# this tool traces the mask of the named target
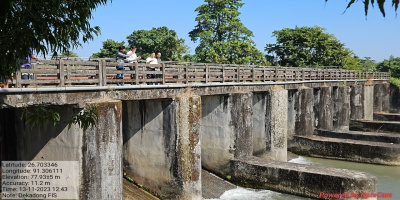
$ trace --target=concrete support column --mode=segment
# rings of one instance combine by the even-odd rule
[[[288,128],[288,138],[291,139],[294,134],[295,136],[295,128],[296,114],[296,110],[295,108],[296,102],[298,99],[298,94],[297,90],[288,90]]]
[[[364,96],[363,100],[364,104],[363,113],[363,119],[366,120],[373,120],[374,104],[374,86],[372,82],[371,83],[367,82],[364,86],[364,90],[363,92]]]
[[[314,106],[315,118],[316,128],[318,129],[329,130],[333,130],[333,118],[332,114],[333,110],[332,99],[332,87],[322,87],[318,89],[318,92],[315,92],[314,97]]]
[[[181,171],[181,176],[182,190],[179,199],[188,200],[202,199],[201,182],[201,152],[200,137],[199,133],[200,131],[201,109],[201,100],[200,96],[184,94],[185,95],[179,95],[175,98],[176,104],[175,114],[176,118],[177,128],[178,143],[177,149],[179,157],[179,168]]]
[[[274,160],[285,162],[287,161],[287,123],[288,113],[287,109],[288,105],[288,91],[283,88],[279,86],[274,86],[270,93],[270,103],[267,108],[267,112],[268,112],[270,116],[269,118],[270,120],[267,127],[269,139],[267,145],[267,156]]]
[[[298,135],[303,135],[308,136],[313,135],[314,129],[314,123],[313,102],[313,90],[312,88],[304,87],[300,87],[298,91],[298,99],[295,104],[296,115],[295,124],[295,134]]]
[[[82,187],[84,187],[80,194],[80,199],[123,199],[122,190],[122,175],[123,177],[122,165],[122,105],[121,101],[113,101],[109,102],[89,103],[89,105],[97,108],[98,112],[98,123],[96,127],[87,129],[83,135],[83,150],[84,148],[82,159],[83,174]]]
[[[350,119],[352,120],[361,119],[363,118],[364,106],[364,99],[363,90],[364,86],[362,85],[352,85],[351,87],[350,100],[351,98],[350,105]]]
[[[389,101],[390,95],[390,84],[386,83],[382,84],[378,84],[374,85],[374,112],[389,112],[390,105]]]
[[[200,97],[189,94],[177,95],[174,99],[167,99],[132,101],[128,101],[124,102],[124,119],[123,123],[124,133],[124,150],[123,154],[124,162],[124,169],[127,175],[146,188],[156,193],[163,199],[201,199],[201,157],[200,140],[199,136],[201,112],[201,102]]]
[[[394,85],[390,85],[390,112],[395,113],[400,113],[400,87]]]
[[[252,130],[253,124],[252,107],[253,97],[252,93],[235,93],[228,96],[202,96],[202,125],[201,129],[202,147],[202,166],[216,173],[223,174],[231,173],[229,168],[231,159],[252,156],[253,152],[253,143]]]
[[[337,87],[333,87],[333,128],[334,130],[347,131],[349,130],[350,114],[350,87],[348,86],[341,86]]]

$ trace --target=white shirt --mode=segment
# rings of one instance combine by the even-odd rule
[[[126,59],[129,63],[137,62],[137,57],[136,53],[134,53]],[[130,51],[126,54],[128,55],[132,53],[132,51]]]
[[[158,59],[149,57],[146,59],[146,63],[149,64],[158,64],[157,60]]]

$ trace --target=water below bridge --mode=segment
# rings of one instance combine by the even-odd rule
[[[400,199],[400,192],[399,188],[400,184],[400,166],[389,166],[368,164],[326,159],[307,157],[301,156],[291,160],[289,162],[312,165],[321,166],[340,168],[361,171],[369,173],[377,177],[378,182],[377,187],[377,192],[381,192],[386,194],[390,193],[393,195],[391,199]],[[225,191],[219,198],[212,198],[207,200],[263,200],[267,199],[272,200],[284,200],[301,199],[305,200],[309,198],[303,198],[296,196],[284,194],[267,190],[256,190],[250,189],[237,188]]]

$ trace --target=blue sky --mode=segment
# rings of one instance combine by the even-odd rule
[[[276,39],[272,37],[272,32],[284,28],[293,28],[297,26],[318,26],[326,28],[328,33],[333,34],[359,57],[370,57],[377,61],[388,59],[390,55],[400,58],[400,21],[390,3],[386,2],[386,19],[380,13],[378,7],[370,8],[368,16],[364,16],[364,8],[361,0],[357,2],[344,13],[348,0],[329,0],[326,4],[324,0],[243,0],[244,5],[240,10],[242,23],[255,34],[253,38],[259,50],[263,52],[267,43],[275,43]],[[90,23],[101,27],[102,34],[81,48],[72,50],[82,57],[88,57],[102,48],[102,42],[108,39],[127,42],[126,37],[136,30],[149,30],[153,27],[167,26],[168,28],[176,31],[179,37],[185,39],[185,43],[190,47],[190,53],[193,54],[198,43],[193,43],[187,35],[196,25],[195,19],[198,14],[194,10],[205,1],[200,0],[172,0],[168,1],[158,0],[147,1],[113,0],[113,2],[97,8]]]

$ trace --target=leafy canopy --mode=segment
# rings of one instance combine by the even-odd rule
[[[198,14],[195,20],[197,24],[193,30],[188,33],[192,41],[199,43],[195,51],[198,62],[209,62],[231,64],[260,64],[265,62],[263,55],[255,46],[255,42],[250,38],[253,37],[253,33],[243,25],[239,17],[240,13],[238,9],[245,5],[239,0],[205,0],[205,4],[198,6],[195,11],[199,13]]]
[[[125,43],[124,41],[120,42],[115,41],[111,39],[107,39],[107,40],[102,42],[103,46],[101,50],[100,48],[100,52],[95,53],[90,57],[99,58],[115,58],[116,54],[116,53],[121,45],[126,45],[123,43]],[[126,48],[128,48],[127,46]]]
[[[152,51],[157,52],[161,52],[162,57],[160,58],[163,60],[181,60],[183,54],[187,53],[189,48],[184,44],[184,39],[178,37],[176,32],[167,28],[168,27],[162,26],[164,27],[153,28],[150,30],[139,30],[133,31],[133,33],[127,37],[129,45],[137,47],[137,54],[141,55],[146,54],[146,55],[152,52]]]
[[[361,2],[364,3],[364,6],[365,16],[369,15],[368,14],[369,6],[371,5],[373,8],[375,5],[375,0],[365,0]],[[386,1],[387,0],[377,0],[376,3],[378,6],[380,10],[380,11],[385,18],[385,12],[384,5]],[[400,1],[398,0],[392,0],[392,7],[396,7],[395,8],[396,13],[399,5],[399,3]],[[350,0],[350,1],[347,6],[346,10],[351,7],[351,5],[357,1],[358,3],[358,0]],[[329,0],[325,0],[326,3]],[[387,2],[389,2],[388,0]]]
[[[395,78],[400,78],[400,57],[396,57],[396,59],[394,56],[390,56],[390,58],[383,61],[377,64],[376,69],[382,72],[391,72],[391,76]]]
[[[274,60],[283,66],[306,67],[331,66],[344,66],[346,63],[346,58],[350,55],[351,51],[343,46],[345,45],[339,42],[339,40],[331,34],[325,33],[325,28],[316,26],[312,27],[296,27],[294,29],[286,28],[273,32],[273,36],[277,38],[277,42],[274,44],[267,44],[265,48],[269,55],[274,57]]]
[[[93,39],[94,35],[98,35],[101,29],[97,26],[91,26],[89,21],[92,17],[92,11],[100,5],[106,4],[107,0],[7,0],[2,0],[0,5],[0,79],[9,78],[14,71],[19,67],[19,63],[18,59],[26,57],[31,47],[36,53],[41,53],[45,55],[49,53],[63,52],[67,50],[75,48],[81,45],[80,41],[86,42]]]

